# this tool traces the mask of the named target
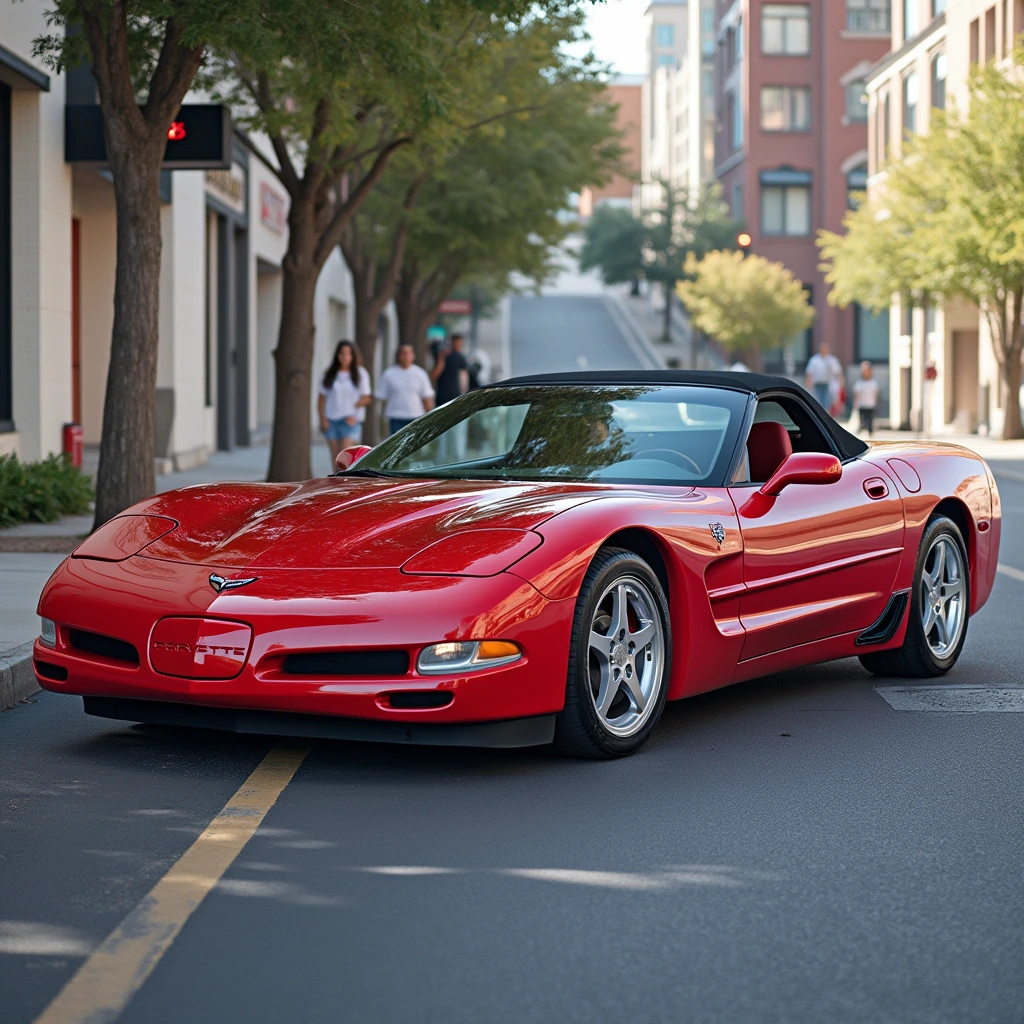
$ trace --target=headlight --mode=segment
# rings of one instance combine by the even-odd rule
[[[447,674],[491,668],[517,661],[523,656],[518,644],[506,641],[462,641],[436,644],[426,648],[420,653],[417,664],[418,671],[423,674]]]
[[[48,646],[52,647],[56,645],[56,627],[54,621],[47,618],[41,618],[40,640]]]

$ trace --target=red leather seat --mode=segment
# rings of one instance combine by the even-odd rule
[[[749,465],[750,482],[761,483],[767,482],[783,462],[793,451],[789,434],[784,425],[777,422],[758,422],[752,426],[747,442],[747,449]]]

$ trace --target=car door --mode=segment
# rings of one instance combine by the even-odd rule
[[[791,484],[778,495],[768,511],[756,517],[744,513],[744,507],[763,480],[737,481],[729,490],[737,511],[743,543],[743,591],[739,616],[746,633],[740,660],[746,660],[840,634],[865,630],[880,616],[889,598],[902,553],[904,526],[902,503],[894,486],[873,466],[856,458],[843,463],[841,480],[828,484]],[[747,445],[751,445],[759,423],[781,423],[794,451],[836,452],[809,408],[793,396],[775,396],[759,401]],[[766,459],[747,459],[751,468],[759,461],[757,476],[766,476],[782,451]]]

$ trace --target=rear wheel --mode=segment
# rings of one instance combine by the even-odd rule
[[[958,528],[949,518],[939,515],[930,521],[922,537],[911,595],[911,604],[904,643],[900,648],[863,655],[859,659],[866,669],[877,675],[916,677],[932,677],[945,674],[956,664],[966,638],[970,603],[970,580],[966,550]]]
[[[555,746],[563,753],[574,757],[607,758],[628,755],[643,745],[660,718],[665,704],[671,652],[671,637],[667,601],[660,583],[647,563],[631,551],[602,549],[589,568],[578,599],[573,626],[565,706],[556,721]]]

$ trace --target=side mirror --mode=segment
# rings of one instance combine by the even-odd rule
[[[771,478],[740,507],[739,511],[742,516],[749,519],[760,518],[769,512],[784,488],[792,484],[830,484],[840,481],[842,474],[842,467],[838,458],[832,455],[809,452],[797,452],[787,457]]]
[[[790,455],[760,489],[761,494],[772,497],[778,496],[786,486],[793,484],[830,484],[838,482],[842,475],[842,467],[838,458],[832,455],[810,452],[798,452]]]
[[[367,454],[371,450],[371,446],[365,445],[356,445],[343,449],[336,458],[336,467],[338,471],[344,471],[350,469],[355,462]]]

